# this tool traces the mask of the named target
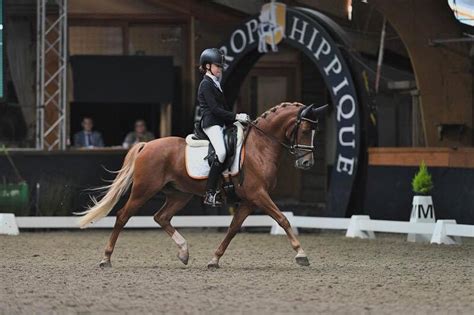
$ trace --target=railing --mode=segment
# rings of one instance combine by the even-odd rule
[[[346,237],[375,239],[375,232],[411,234],[423,234],[431,237],[431,243],[444,244],[461,244],[461,237],[474,237],[474,225],[466,225],[456,224],[456,220],[439,220],[435,223],[410,222],[406,221],[371,220],[369,216],[354,215],[350,218],[339,218],[296,216],[291,212],[283,212],[296,232],[298,228],[315,229],[325,229],[346,230]],[[50,217],[16,217],[12,214],[0,214],[0,234],[18,234],[20,229],[67,229],[78,228],[78,217],[69,216],[65,217],[54,216]],[[175,216],[171,222],[176,228],[189,227],[228,227],[232,220],[232,216]],[[265,215],[251,215],[244,222],[242,227],[271,227],[271,235],[284,234],[284,232],[273,219]],[[128,222],[125,228],[156,228],[160,226],[150,216],[134,216]],[[109,216],[93,224],[90,228],[113,228],[116,218]]]

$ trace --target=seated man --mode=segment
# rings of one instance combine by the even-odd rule
[[[81,124],[84,130],[77,132],[74,136],[74,146],[77,147],[90,148],[99,147],[103,147],[104,145],[101,133],[93,130],[93,122],[92,118],[88,117],[84,117]]]
[[[123,147],[126,148],[130,148],[134,144],[140,142],[147,142],[153,140],[154,138],[153,134],[147,131],[146,124],[144,120],[142,119],[138,119],[140,120],[136,120],[135,125],[134,131],[130,132],[127,134],[123,143]]]

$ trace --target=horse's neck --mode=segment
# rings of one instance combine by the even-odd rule
[[[297,108],[291,107],[280,109],[274,113],[269,113],[267,118],[260,118],[257,126],[263,130],[266,134],[270,135],[276,139],[281,142],[285,142],[286,138],[286,132],[294,122],[296,118],[297,112]]]
[[[281,110],[281,112],[273,113],[269,114],[269,117],[265,118],[260,118],[257,125],[262,131],[258,130],[255,128],[249,136],[251,137],[247,144],[251,146],[249,149],[258,155],[258,159],[265,165],[273,165],[278,168],[279,158],[283,148],[282,143],[287,143],[285,132],[294,121],[296,114],[289,110],[285,111]]]

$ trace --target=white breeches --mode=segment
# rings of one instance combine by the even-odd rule
[[[203,130],[209,138],[215,150],[217,156],[220,163],[223,163],[226,157],[226,151],[223,132],[224,128],[218,125],[214,125],[206,128],[203,128]]]

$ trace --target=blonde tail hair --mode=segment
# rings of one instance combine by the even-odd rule
[[[89,209],[83,212],[75,213],[75,214],[83,216],[79,219],[79,226],[83,229],[88,227],[90,223],[95,222],[108,215],[118,201],[121,196],[128,190],[132,183],[135,163],[138,154],[146,143],[144,141],[136,144],[130,149],[125,158],[122,168],[117,172],[117,176],[110,185],[108,185],[94,189],[95,190],[102,190],[107,191],[100,201],[92,197],[93,205],[89,207]]]

